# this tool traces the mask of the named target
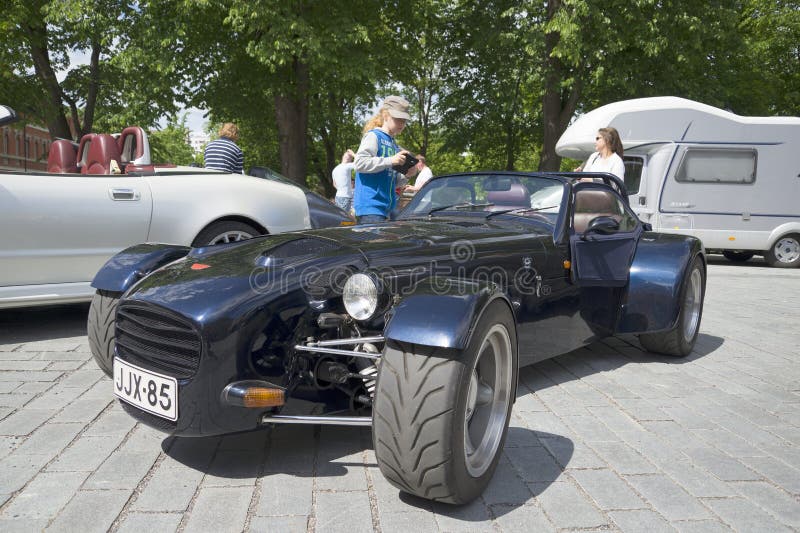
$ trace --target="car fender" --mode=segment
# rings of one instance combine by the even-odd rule
[[[271,234],[312,228],[307,200],[302,188],[270,180],[244,175],[206,172],[193,174],[186,173],[158,174],[146,177],[150,183],[153,205],[151,226],[147,241],[190,244],[204,228],[215,221],[225,219],[250,220]]]
[[[164,244],[147,243],[133,246],[118,253],[108,260],[95,276],[91,284],[94,289],[118,292],[124,292],[139,280],[160,267],[186,256],[191,249],[190,247]]]
[[[628,289],[623,302],[621,315],[615,333],[639,333],[669,330],[676,324],[680,310],[680,296],[682,284],[695,257],[701,257],[705,269],[706,263],[705,254],[702,244],[697,238],[685,235],[645,232],[640,239],[631,265]]]
[[[490,303],[499,298],[505,301],[513,315],[513,308],[504,293],[492,283],[467,281],[453,278],[427,278],[416,285],[412,293],[404,296],[394,307],[390,318],[384,331],[384,337],[391,340],[429,346],[461,350],[467,347],[478,321],[486,308]]]

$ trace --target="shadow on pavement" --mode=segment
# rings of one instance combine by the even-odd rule
[[[742,267],[763,268],[768,269],[772,268],[765,261],[762,256],[757,256],[745,261],[737,262],[739,261],[731,261],[721,255],[712,254],[707,256],[707,260],[708,264],[722,265],[736,267]]]
[[[372,476],[380,476],[376,463],[371,458],[371,435],[369,429],[331,426],[278,426],[270,430],[263,430],[216,437],[170,437],[162,440],[162,450],[172,459],[188,467],[218,478],[237,479],[263,477],[279,474],[307,477],[327,478],[359,475],[360,468],[373,468]],[[503,455],[488,487],[482,496],[482,501],[493,506],[495,514],[503,515],[531,500],[559,478],[571,459],[574,451],[574,445],[570,439],[554,434],[517,427],[509,427]],[[486,509],[480,498],[476,503],[460,506],[437,503],[403,493],[392,487],[401,501],[409,505],[466,521],[485,521],[485,512],[476,512],[476,508]],[[386,482],[376,483],[382,487],[390,487]],[[382,496],[391,495],[384,490]]]
[[[0,344],[23,343],[59,339],[70,337],[87,336],[87,329],[88,303],[77,304],[9,309],[0,309]]]

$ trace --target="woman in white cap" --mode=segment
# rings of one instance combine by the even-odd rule
[[[395,184],[399,174],[391,167],[405,164],[407,151],[400,148],[395,141],[395,137],[401,133],[410,117],[408,112],[409,104],[405,99],[399,96],[388,96],[384,100],[379,112],[367,122],[363,130],[364,134],[355,157],[356,181],[354,196],[354,210],[359,223],[372,223],[386,221],[396,204]]]

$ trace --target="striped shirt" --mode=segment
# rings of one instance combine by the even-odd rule
[[[223,136],[222,138],[209,142],[206,147],[204,153],[205,168],[220,170],[235,173],[242,173],[243,169],[243,153],[233,141]]]

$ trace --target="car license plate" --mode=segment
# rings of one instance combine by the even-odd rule
[[[128,403],[153,414],[173,421],[177,420],[177,379],[145,370],[115,357],[113,362],[114,378],[114,391],[117,396]]]

